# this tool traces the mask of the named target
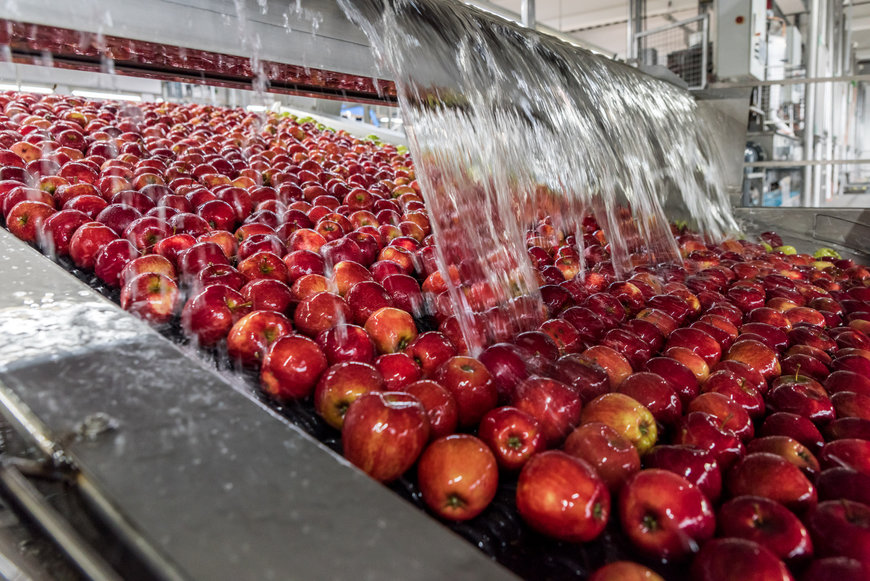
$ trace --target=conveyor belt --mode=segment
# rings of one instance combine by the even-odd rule
[[[80,469],[79,487],[139,552],[163,578],[219,579],[506,579],[512,576],[466,542],[348,464],[246,394],[242,385],[236,386],[141,322],[123,311],[4,231],[0,231],[0,366],[0,382],[13,397],[6,403],[20,414],[33,413],[36,428]],[[106,414],[116,427],[90,438],[82,435],[81,422],[96,413]]]

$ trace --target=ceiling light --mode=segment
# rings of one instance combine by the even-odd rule
[[[8,90],[25,92],[43,94],[50,94],[55,91],[50,87],[31,85],[22,85],[6,83],[2,83],[0,86],[0,90],[4,91]]]
[[[72,93],[75,96],[94,99],[117,100],[139,102],[142,100],[141,96],[133,94],[121,93],[114,93],[83,90],[73,90]]]

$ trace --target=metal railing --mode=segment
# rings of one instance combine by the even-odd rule
[[[701,90],[706,88],[711,60],[711,45],[709,41],[709,14],[705,14],[634,34],[633,41],[636,55],[639,62],[644,65],[657,65],[665,67],[685,81],[690,90]]]

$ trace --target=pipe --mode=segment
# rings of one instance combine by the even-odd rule
[[[805,100],[804,141],[804,161],[813,161],[815,157],[814,153],[815,143],[814,135],[815,129],[815,117],[816,85],[806,85]],[[815,78],[817,74],[817,56],[819,25],[819,6],[820,0],[810,0],[809,24],[807,38],[807,64],[806,77]],[[801,202],[803,206],[813,206],[813,165],[807,165],[804,170],[802,198]]]
[[[535,29],[536,25],[535,4],[535,0],[522,0],[521,9],[522,25],[531,29]]]
[[[122,581],[122,577],[114,571],[91,546],[87,544],[75,530],[70,526],[23,476],[12,465],[5,463],[0,468],[0,484],[6,491],[36,522],[45,532],[64,552],[87,578],[97,581]]]

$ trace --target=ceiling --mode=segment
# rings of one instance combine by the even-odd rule
[[[627,34],[628,0],[535,0],[535,10],[538,23],[574,37],[599,48],[604,52],[625,57],[627,50]],[[692,17],[698,13],[698,0],[646,0],[647,21],[645,26],[647,30],[668,24],[674,21]],[[856,47],[857,60],[870,60],[870,0],[845,0],[845,10],[851,21],[851,40]],[[507,12],[520,14],[522,0],[469,0],[473,5],[503,13]],[[775,0],[783,15],[790,16],[806,12],[806,0]]]

